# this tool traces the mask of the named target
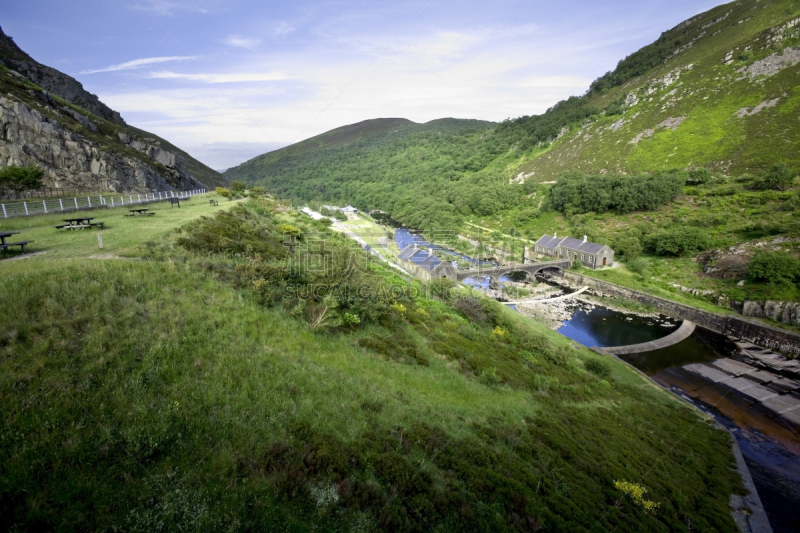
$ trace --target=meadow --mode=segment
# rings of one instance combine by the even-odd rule
[[[612,357],[602,357],[497,304],[450,285],[420,285],[378,265],[345,276],[349,245],[325,226],[265,199],[221,203],[218,211],[200,200],[140,221],[104,209],[109,247],[98,257],[94,230],[61,235],[50,227],[54,219],[17,219],[3,222],[33,235],[47,254],[0,263],[0,525],[8,530],[245,531],[591,531],[679,531],[692,529],[737,530],[728,508],[729,495],[742,490],[726,433],[713,428],[713,422]],[[310,235],[328,236],[334,264],[330,272],[293,276],[285,270],[285,235]],[[286,298],[286,286],[322,283],[404,287],[402,293],[367,300],[323,295]],[[659,506],[648,510],[617,488],[616,480],[639,484]]]

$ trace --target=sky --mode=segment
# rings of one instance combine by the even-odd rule
[[[472,118],[494,121],[541,113],[561,99],[585,93],[591,81],[613,68],[620,59],[655,40],[664,31],[720,2],[701,0],[564,0],[560,2],[529,0],[312,1],[272,2],[241,0],[4,0],[0,12],[0,25],[33,59],[73,76],[132,125],[161,136],[213,168],[223,170],[261,154],[347,124],[380,117],[403,117],[419,123],[443,117]]]

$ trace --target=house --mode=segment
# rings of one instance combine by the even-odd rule
[[[541,237],[535,244],[533,257],[540,258],[546,257],[560,259],[568,259],[572,261],[579,261],[585,266],[593,269],[613,265],[614,251],[608,246],[589,242],[586,236],[581,240],[568,237],[560,238],[555,234],[551,236],[547,235]]]
[[[445,277],[452,280],[457,279],[457,274],[455,269],[450,262],[444,261],[435,256],[432,249],[425,250],[418,248],[416,244],[409,244],[397,255],[397,264],[418,278],[427,281],[434,279]]]
[[[358,213],[358,209],[349,205],[345,207],[340,210],[345,214],[354,214]]]

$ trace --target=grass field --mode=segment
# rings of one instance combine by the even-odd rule
[[[155,216],[139,216],[129,217],[129,207],[104,208],[67,213],[0,219],[0,231],[20,231],[20,233],[9,238],[8,242],[32,240],[26,251],[30,253],[46,252],[21,261],[2,263],[2,268],[10,271],[28,269],[30,263],[47,262],[60,259],[70,259],[105,256],[129,256],[135,253],[138,246],[143,242],[160,238],[176,227],[204,215],[211,215],[232,203],[212,192],[181,202],[180,207],[172,207],[166,201],[140,206],[155,212]],[[79,216],[94,217],[94,222],[105,222],[104,229],[58,230],[54,227],[63,223],[63,219]],[[20,255],[17,251],[4,254],[0,251],[0,258]],[[209,199],[217,199],[219,206],[209,206]],[[103,236],[103,249],[99,249],[98,234]]]
[[[103,211],[116,260],[97,260],[94,231],[53,236],[77,241],[45,241],[47,254],[21,261],[0,261],[0,526],[7,530],[244,531],[491,531],[571,530],[660,531],[683,530],[681,523],[719,531],[736,530],[728,509],[728,495],[741,490],[726,432],[717,431],[695,411],[615,359],[601,357],[493,301],[474,301],[460,312],[453,301],[420,294],[404,300],[340,301],[337,312],[358,313],[362,321],[316,328],[323,299],[287,302],[279,287],[295,278],[283,274],[283,231],[323,231],[325,226],[259,202],[225,202],[215,211],[202,201],[173,212],[162,208],[150,219],[123,218],[124,212]],[[656,514],[645,513],[613,486],[619,479],[641,484],[660,506]],[[359,275],[377,288],[388,284],[424,288],[378,266]],[[31,233],[50,240],[50,221],[18,220]],[[319,279],[331,284],[337,273]],[[587,371],[586,361],[602,361]]]

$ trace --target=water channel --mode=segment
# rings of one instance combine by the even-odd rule
[[[656,351],[618,356],[624,361],[638,369],[662,386],[712,416],[733,434],[739,445],[775,533],[800,531],[800,521],[796,512],[800,507],[800,426],[768,409],[758,402],[734,389],[706,378],[696,372],[698,365],[714,369],[714,363],[743,364],[739,347],[726,337],[698,326],[691,336],[676,344]],[[584,346],[610,347],[648,342],[668,335],[680,326],[681,321],[662,315],[645,316],[612,309],[586,301],[571,300],[566,306],[568,318],[556,329],[563,335]],[[395,234],[395,241],[400,249],[415,242],[420,246],[432,246],[419,235],[399,226]],[[481,290],[489,290],[489,278],[478,275],[465,282]],[[476,259],[433,245],[432,247],[475,264]],[[518,285],[519,279],[502,276],[500,286],[513,281]]]

